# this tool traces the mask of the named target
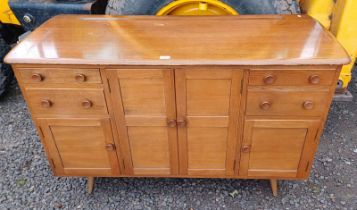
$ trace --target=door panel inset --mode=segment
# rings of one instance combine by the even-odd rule
[[[250,119],[245,121],[244,136],[241,151],[240,175],[243,175],[255,177],[269,177],[273,176],[280,177],[295,177],[305,173],[304,171],[307,167],[306,162],[302,161],[303,154],[307,148],[313,148],[314,141],[316,136],[318,120],[295,120],[259,119]]]
[[[187,89],[187,116],[228,116],[229,108],[231,81],[230,79],[214,80],[208,80],[192,79],[187,81],[186,87]],[[219,106],[216,105],[219,103]]]
[[[147,168],[160,170],[163,174],[165,170],[167,174],[170,174],[170,159],[168,135],[168,131],[166,127],[128,127],[128,134],[130,141],[130,145],[134,169],[134,173],[145,173]]]
[[[124,155],[126,162],[127,173],[137,175],[160,175],[177,174],[178,170],[177,139],[177,130],[175,123],[168,124],[171,121],[176,122],[176,110],[174,82],[174,75],[173,70],[158,69],[148,70],[140,70],[136,69],[126,70],[111,70],[107,72],[110,76],[109,82],[113,90],[111,98],[116,107],[115,110],[116,121],[119,128],[119,138],[123,147]]]
[[[249,164],[250,168],[260,170],[296,170],[298,167],[305,139],[307,133],[307,129],[297,129],[285,128],[287,129],[280,128],[279,130],[275,129],[268,128],[268,129],[263,128],[259,128],[254,130],[252,138],[252,148],[250,154],[250,160]],[[279,161],[284,160],[284,163]],[[276,136],[278,133],[278,138]]]
[[[159,115],[166,116],[166,111],[165,96],[163,80],[162,78],[158,79],[146,79],[124,78],[120,79],[120,83],[122,96],[123,104],[125,115]]]
[[[108,176],[119,175],[119,163],[116,152],[116,147],[114,143],[109,119],[40,119],[39,122],[43,132],[45,141],[51,154],[57,175],[89,175]]]
[[[220,170],[224,172],[226,167],[227,139],[227,128],[204,128],[195,127],[187,129],[188,149],[188,161],[189,169],[193,171],[196,170],[204,170],[209,169]]]
[[[235,149],[238,138],[236,134],[238,123],[239,112],[241,93],[240,89],[243,76],[243,71],[235,70],[176,70],[175,75],[177,106],[178,135],[179,143],[180,173],[191,175],[214,175],[212,176],[233,175],[233,171],[235,155]]]

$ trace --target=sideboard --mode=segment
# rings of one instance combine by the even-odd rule
[[[50,20],[33,32],[16,46],[4,60],[12,65],[55,176],[88,176],[88,192],[93,190],[94,177],[150,177],[270,179],[273,194],[277,196],[277,180],[290,179],[307,179],[309,174],[335,89],[341,66],[350,62],[348,55],[331,34],[308,16],[284,15],[219,17],[177,17],[61,15]]]

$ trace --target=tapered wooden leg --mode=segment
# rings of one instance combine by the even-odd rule
[[[271,189],[274,197],[275,195],[275,198],[278,194],[278,187],[277,180],[275,179],[270,179]]]
[[[94,186],[94,179],[96,178],[92,177],[87,177],[87,190],[89,194],[91,194],[93,190]]]

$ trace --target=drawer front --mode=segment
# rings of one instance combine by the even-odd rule
[[[280,115],[303,116],[319,116],[323,114],[325,110],[328,103],[328,91],[303,91],[275,90],[255,90],[249,87],[248,91],[247,102],[246,115]]]
[[[269,71],[263,70],[251,70],[249,77],[249,85],[261,85],[284,86],[327,86],[331,85],[335,82],[334,80],[335,72],[337,71],[331,70],[318,70],[314,71],[308,70],[310,71],[288,70],[273,70]]]
[[[30,84],[64,84],[62,83],[70,84],[74,84],[103,83],[100,74],[99,69],[78,69],[56,68],[23,68],[18,70],[19,74],[23,83]]]
[[[53,115],[74,116],[98,116],[107,115],[108,113],[104,95],[103,89],[77,89],[73,88],[53,89],[45,89],[27,88],[26,92],[30,108],[34,116],[49,116]]]

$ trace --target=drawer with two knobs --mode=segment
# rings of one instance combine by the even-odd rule
[[[325,111],[327,105],[329,101],[328,98],[329,91],[321,89],[319,90],[314,89],[308,90],[307,89],[299,90],[299,88],[272,88],[266,89],[251,87],[248,88],[247,102],[247,106],[246,115],[266,115],[279,116],[284,115],[307,116],[321,116]]]
[[[95,88],[96,89],[63,88],[59,88],[55,89],[47,88],[29,88],[25,90],[28,97],[28,102],[31,109],[33,115],[42,117],[53,116],[69,116],[73,117],[88,116],[103,116],[108,115],[108,112],[105,100],[104,95],[103,89]]]
[[[26,93],[28,102],[33,115],[37,117],[56,117],[60,116],[67,117],[77,117],[106,116],[108,113],[100,71],[96,68],[63,68],[59,67],[55,68],[51,67],[42,67],[29,68],[21,68],[17,69],[17,76],[22,81],[24,89]]]
[[[321,116],[325,111],[326,107],[329,103],[328,97],[330,90],[330,86],[334,83],[335,71],[325,70],[308,71],[296,70],[287,70],[263,71],[258,70],[254,71],[251,71],[249,76],[247,98],[247,104],[246,115],[263,115],[280,116],[284,115],[299,116]]]
[[[308,86],[312,87],[319,86],[330,86],[334,81],[335,74],[335,70],[310,70],[306,71],[302,70],[256,70],[250,71],[249,78],[249,86]]]
[[[102,80],[99,69],[93,68],[54,68],[48,67],[46,68],[24,68],[18,69],[19,75],[24,84],[44,84],[42,85],[51,84],[101,84]]]

